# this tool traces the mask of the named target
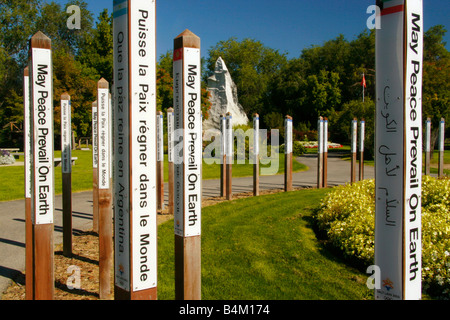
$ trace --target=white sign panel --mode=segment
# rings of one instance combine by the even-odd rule
[[[439,150],[440,152],[444,152],[444,148],[445,134],[445,121],[441,120],[440,122],[439,131]]]
[[[31,157],[32,159],[31,146],[31,121],[30,98],[30,76],[24,76],[24,88],[23,86],[24,94],[24,159],[25,191],[25,198],[31,198],[32,172],[31,168],[32,164]]]
[[[360,137],[359,142],[360,140],[359,146],[359,150],[360,152],[364,152],[365,134],[365,121],[361,121],[360,124]]]
[[[62,152],[61,153],[61,157],[62,173],[71,173],[72,169],[71,162],[71,105],[70,100],[61,100],[61,148]]]
[[[114,92],[113,96],[114,102],[114,190],[114,222],[115,232],[114,236],[115,246],[114,252],[115,274],[115,286],[130,292],[130,205],[129,196],[130,192],[129,183],[129,149],[128,145],[129,137],[129,102],[128,104],[129,90],[128,65],[129,61],[128,54],[129,50],[128,45],[128,1],[114,1],[113,25],[114,57]]]
[[[98,89],[98,158],[98,189],[110,189],[110,150],[109,146],[110,132],[110,119],[109,112],[110,114],[109,99],[109,89]]]
[[[168,161],[169,163],[173,163],[173,159],[174,141],[174,112],[168,112],[167,114],[167,118],[168,138]]]
[[[164,160],[164,144],[163,137],[164,139],[163,130],[163,115],[161,114],[159,115],[157,115],[157,161],[159,162],[163,162]]]
[[[323,120],[321,117],[318,121],[318,154],[323,153]]]
[[[328,120],[324,119],[323,126],[323,139],[322,137],[323,145],[323,152],[326,153],[328,152]]]
[[[225,135],[226,133],[225,144],[225,153],[227,157],[227,164],[231,164],[234,154],[234,141],[232,127],[232,116],[227,114],[226,118]]]
[[[431,150],[431,122],[432,121],[428,120],[426,122],[426,135],[425,150],[426,152],[430,152]]]
[[[260,141],[259,132],[259,116],[255,116],[253,119],[253,126],[254,136],[253,147],[253,151],[255,158],[255,163],[258,161],[257,157],[259,154],[259,139]]]
[[[292,139],[293,137],[292,133],[293,134],[292,130],[293,128],[292,123],[293,125],[292,119],[288,118],[286,118],[285,121],[285,134],[286,138],[285,145],[285,154],[289,154],[292,153],[292,149],[293,143]]]
[[[98,168],[98,113],[97,102],[92,103],[92,136],[93,156],[93,169]]]
[[[175,129],[184,129],[182,156],[183,154],[183,163],[175,162],[175,197],[174,202],[175,206],[174,215],[175,213],[174,226],[175,234],[186,237],[197,236],[201,234],[201,188],[202,132],[201,91],[200,93],[201,77],[200,50],[193,48],[185,48],[174,51],[174,95]],[[176,157],[179,156],[176,151]]]
[[[33,141],[33,152],[34,162],[33,166],[34,188],[34,224],[49,224],[53,223],[54,201],[54,173],[53,152],[54,148],[53,141],[53,91],[51,51],[47,49],[40,49],[32,48],[32,72],[31,79],[32,83]]]
[[[132,223],[133,291],[142,290],[157,287],[157,244],[156,175],[156,160],[155,153],[157,149],[156,140],[156,64],[156,14],[155,2],[146,0],[134,0],[129,3],[130,13],[130,43],[131,107],[131,133],[132,175],[131,179],[132,189]]]
[[[412,299],[416,300],[421,299],[421,271],[422,267],[421,260],[422,245],[421,226],[421,192],[422,170],[422,73],[423,51],[423,29],[422,0],[408,0],[405,8],[406,22],[406,47],[405,102],[404,112],[405,152],[405,190],[403,207],[404,235],[404,243],[403,252],[404,262],[403,266],[404,288],[403,298],[408,300]]]
[[[352,120],[352,142],[351,151],[352,153],[356,153],[357,151],[357,120]]]

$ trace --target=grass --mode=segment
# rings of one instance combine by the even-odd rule
[[[0,201],[9,201],[24,198],[24,166],[0,166]],[[78,157],[75,166],[72,166],[72,192],[78,192],[92,190],[92,151],[72,150],[72,157]],[[203,163],[203,179],[220,179],[220,164],[207,165]],[[235,164],[232,171],[233,177],[253,176],[253,166],[246,164]],[[59,166],[55,170],[55,194],[62,194],[62,174]],[[294,172],[308,169],[307,167],[299,163],[293,159],[293,170]],[[279,159],[279,167],[278,174],[284,173],[284,154],[280,154]],[[166,183],[168,180],[168,162],[167,155],[165,155],[164,174]],[[55,151],[54,158],[61,157],[61,151]],[[18,161],[23,161],[23,157],[20,157]]]
[[[280,193],[226,202],[202,209],[202,300],[257,300],[261,299],[274,300],[321,300],[350,300],[373,299],[373,293],[365,285],[368,276],[348,266],[337,257],[325,249],[317,239],[311,224],[311,214],[328,191],[327,189],[311,189],[284,193]],[[158,254],[159,260],[158,299],[174,299],[174,253],[173,220],[161,225],[158,232]]]

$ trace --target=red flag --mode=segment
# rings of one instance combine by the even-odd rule
[[[363,73],[363,78],[361,84],[365,89],[366,87],[366,83],[365,76]]]

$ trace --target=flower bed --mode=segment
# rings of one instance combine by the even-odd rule
[[[318,141],[299,141],[300,144],[306,148],[317,148],[318,146]],[[341,148],[344,147],[340,144],[336,143],[328,142],[328,148],[332,149],[337,148]]]
[[[373,179],[334,188],[322,201],[320,210],[314,215],[319,229],[327,233],[328,242],[343,253],[345,257],[355,260],[367,266],[374,264],[374,231],[375,209],[375,181]],[[428,176],[423,176],[422,191],[422,279],[423,289],[429,293],[450,300],[450,179],[439,180]]]

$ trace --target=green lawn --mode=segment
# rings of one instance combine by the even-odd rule
[[[0,201],[6,201],[24,198],[24,166],[0,166]],[[73,150],[71,155],[78,158],[76,165],[72,167],[72,192],[78,192],[92,189],[92,151]],[[216,164],[208,165],[204,162],[203,167],[203,179],[220,179],[220,165]],[[253,176],[253,165],[243,164],[234,164],[232,173],[234,177]],[[60,167],[55,167],[55,194],[62,194],[62,176]],[[293,159],[293,172],[305,170],[308,168]],[[284,154],[279,154],[279,167],[278,174],[284,174]],[[168,160],[166,154],[164,167],[165,171],[165,181],[168,182]],[[55,151],[55,157],[61,157],[61,151]],[[23,161],[23,156],[16,161]]]
[[[312,189],[268,195],[226,202],[202,209],[202,299],[209,300],[265,299],[270,300],[302,300],[315,299],[335,300],[339,299],[350,300],[373,299],[373,292],[366,287],[367,275],[349,267],[324,248],[317,239],[311,225],[311,214],[328,190],[324,189]],[[158,299],[174,299],[174,249],[173,219],[160,226],[158,233],[158,255],[159,259],[158,282]]]

